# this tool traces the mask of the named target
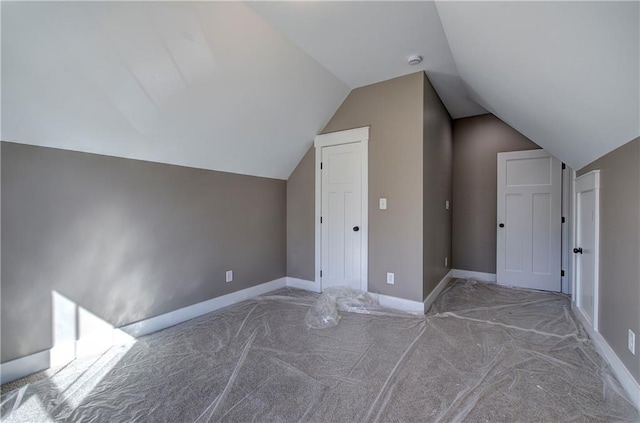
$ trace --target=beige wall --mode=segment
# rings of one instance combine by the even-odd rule
[[[576,172],[580,175],[596,169],[600,169],[600,215],[599,330],[603,336],[635,378],[640,383],[640,199],[640,137],[601,158]],[[627,346],[628,328],[636,333],[636,356],[632,355]]]
[[[311,281],[315,280],[314,274],[315,270],[315,173],[315,148],[312,146],[302,159],[287,181],[287,276]]]
[[[445,201],[452,201],[452,129],[451,120],[449,115],[425,74],[423,84],[423,261],[423,300],[434,289],[439,282],[449,271],[452,256],[451,249],[452,220],[451,211],[445,209]],[[444,260],[447,256],[449,265],[445,267]]]
[[[52,346],[51,298],[53,289],[115,326],[124,325],[285,276],[286,268],[286,181],[247,176],[10,143],[1,143],[2,254],[1,273],[2,362],[47,349]],[[225,270],[234,270],[234,282],[225,283]]]
[[[453,225],[453,254],[452,263],[454,268],[465,270],[489,273],[496,273],[496,230],[497,188],[497,152],[503,152],[536,149],[541,148],[492,114],[453,120],[453,201],[452,205]]]
[[[359,88],[352,91],[321,133],[326,133],[366,126],[370,126],[369,159],[369,291],[417,301],[422,301],[422,250],[423,212],[422,207],[423,181],[423,117],[423,72],[406,76]],[[388,199],[388,210],[378,210],[378,200],[381,196]],[[395,272],[395,285],[387,285],[386,272]]]

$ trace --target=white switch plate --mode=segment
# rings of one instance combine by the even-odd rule
[[[387,284],[394,284],[394,273],[389,273],[388,271],[387,276]]]
[[[450,204],[449,200],[446,200],[445,203],[445,208],[448,210],[450,208]]]
[[[635,333],[631,330],[629,328],[628,333],[628,348],[631,352],[631,353],[635,355]]]
[[[386,210],[387,208],[387,198],[380,198],[379,201],[379,209],[382,210]]]
[[[233,272],[232,270],[228,270],[227,272],[226,270],[226,281],[227,283],[232,281],[233,279]]]

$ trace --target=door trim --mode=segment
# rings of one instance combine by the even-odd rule
[[[573,264],[571,260],[573,255],[572,251],[573,239],[573,208],[572,193],[573,186],[572,181],[575,176],[575,171],[566,164],[562,172],[562,215],[565,220],[562,226],[562,255],[561,266],[566,275],[562,277],[562,293],[570,295],[573,295],[572,275],[573,271]]]
[[[360,289],[366,292],[368,291],[368,154],[369,126],[353,129],[329,133],[316,136],[314,140],[315,154],[315,273],[315,281],[322,292],[322,280],[320,276],[321,266],[321,251],[322,247],[320,218],[322,207],[322,180],[320,167],[322,158],[322,147],[353,143],[361,143],[362,176],[361,201],[361,247],[362,251],[361,260],[361,284]]]
[[[578,238],[577,202],[579,193],[593,190],[595,203],[594,212],[594,224],[595,228],[594,241],[594,304],[592,328],[595,332],[599,332],[599,251],[600,225],[599,221],[600,207],[600,170],[594,170],[574,179],[573,202],[573,212],[574,216],[573,223],[573,235],[572,239],[575,247],[575,243]],[[580,312],[586,317],[583,312],[578,303],[581,287],[576,277],[577,273],[577,261],[574,256],[572,260],[573,294],[573,301]]]

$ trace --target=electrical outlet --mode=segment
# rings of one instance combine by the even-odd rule
[[[230,282],[232,282],[233,278],[233,270],[229,270],[227,271],[226,272],[226,277],[225,279],[227,283]]]
[[[444,262],[445,267],[448,267],[448,257],[445,257]]]
[[[382,210],[386,210],[387,208],[387,198],[380,198],[379,201],[379,209]]]
[[[395,278],[394,273],[389,273],[388,271],[387,276],[387,284],[393,284],[395,283],[394,278]]]
[[[631,352],[631,353],[635,355],[635,334],[630,328],[628,331],[628,348]]]
[[[448,210],[449,210],[450,206],[450,204],[449,200],[446,200],[445,203],[445,209]]]

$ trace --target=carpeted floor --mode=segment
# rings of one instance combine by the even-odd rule
[[[506,288],[467,280],[458,280],[448,286],[426,316],[410,315],[375,307],[355,313],[342,313],[338,326],[325,329],[308,329],[304,317],[317,298],[316,294],[287,289],[216,312],[139,339],[132,346],[112,349],[103,355],[2,387],[2,422],[65,421],[100,422],[308,421],[333,422],[377,421],[409,422],[488,421],[638,421],[639,415],[570,312],[570,303],[564,295]]]

